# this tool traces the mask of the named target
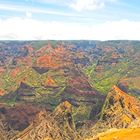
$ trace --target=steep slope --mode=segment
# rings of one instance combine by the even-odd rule
[[[113,128],[111,127],[120,128],[124,128],[132,126],[132,124],[133,123],[140,120],[140,101],[134,97],[129,95],[122,91],[116,86],[113,86],[112,90],[109,93],[106,99],[106,101],[104,107],[102,111],[102,115],[101,118],[107,126]],[[137,123],[133,125],[136,127],[140,125]]]
[[[18,131],[22,131],[24,129],[28,126],[35,116],[35,113],[36,115],[38,111],[39,113],[39,109],[37,109],[37,108],[30,105],[24,106],[26,105],[21,105],[13,107],[10,107],[3,104],[0,104],[0,140],[8,140],[12,138],[12,137],[18,133]]]
[[[101,134],[105,132],[107,132],[113,129],[119,129],[126,128],[124,129],[133,128],[139,128],[140,126],[140,101],[136,98],[126,93],[121,90],[116,86],[113,86],[112,88],[106,97],[104,104],[100,113],[100,118],[96,123],[86,124],[82,129],[81,134],[87,138],[87,140],[89,139],[93,140],[92,139]],[[122,132],[123,134],[123,131]]]
[[[8,133],[8,132],[5,125],[2,121],[1,114],[0,117],[0,140],[4,140],[8,139],[8,135],[7,137]]]
[[[18,140],[16,139],[25,140],[29,139],[32,140],[43,140],[47,139],[52,140],[79,140],[81,139],[77,132],[76,132],[74,124],[72,118],[71,112],[72,110],[71,105],[69,102],[65,101],[58,106],[53,113],[49,114],[48,114],[45,110],[40,112],[35,119],[31,124],[29,127],[28,127],[22,132],[15,136],[12,140]]]

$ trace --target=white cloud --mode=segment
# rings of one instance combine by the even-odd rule
[[[30,11],[26,11],[26,17],[31,18],[32,17],[32,13]]]
[[[80,12],[80,11],[87,10],[95,10],[103,8],[107,2],[113,2],[117,0],[74,0],[72,4],[69,6],[76,10]]]
[[[136,40],[140,40],[140,21],[135,22],[135,21],[124,20],[116,21],[109,21],[101,24],[89,26],[90,25],[85,25],[76,23],[56,22],[41,21],[35,20],[31,18],[8,18],[10,19],[0,20],[0,39],[3,40],[23,40],[44,39],[72,39],[83,39],[104,40],[112,40],[123,39]]]

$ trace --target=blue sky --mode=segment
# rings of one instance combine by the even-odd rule
[[[140,4],[140,0],[78,0],[19,0],[0,0],[0,39],[15,39],[19,40],[42,39],[92,39],[103,40],[120,39],[124,39],[139,40],[140,38]]]

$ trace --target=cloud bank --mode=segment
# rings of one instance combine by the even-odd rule
[[[17,17],[13,18],[9,18],[4,20],[0,20],[0,40],[36,40],[40,39],[41,40],[49,39],[64,40],[79,39],[100,40],[116,40],[121,39],[136,40],[140,40],[140,21],[132,21],[126,20],[114,21],[110,21],[103,23],[91,26],[83,24],[75,23],[59,22],[51,21],[53,22],[47,21],[41,21],[30,18],[20,18]]]
[[[115,0],[74,0],[72,4],[70,4],[70,8],[71,7],[77,11],[80,11],[78,12],[88,10],[90,10],[88,11],[100,9],[104,7],[106,3],[111,2],[117,1]]]

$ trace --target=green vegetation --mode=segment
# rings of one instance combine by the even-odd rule
[[[126,77],[127,75],[128,68],[129,64],[129,62],[124,61],[123,63],[123,61],[119,63],[115,66],[111,68],[112,67],[108,66],[106,66],[104,70],[100,72],[96,72],[95,69],[96,63],[92,64],[86,68],[85,69],[84,71],[87,76],[88,76],[90,80],[90,84],[101,93],[107,94],[109,90],[110,90],[112,86],[117,84],[119,80]],[[109,68],[107,67],[111,67]]]
[[[73,105],[73,116],[77,122],[77,120],[86,120],[90,118],[90,114],[94,106],[93,103],[86,103],[90,100],[95,101],[95,107],[100,107],[100,98],[107,94],[113,85],[117,85],[121,81],[126,81],[129,85],[129,93],[140,97],[139,94],[140,86],[137,81],[139,81],[140,69],[140,61],[139,57],[140,49],[140,42],[126,41],[104,41],[106,42],[94,41],[53,41],[54,40],[46,41],[42,41],[14,42],[10,42],[0,43],[6,47],[4,51],[2,46],[0,48],[0,52],[3,52],[4,56],[0,56],[1,67],[5,69],[5,71],[0,73],[0,83],[1,95],[4,91],[6,95],[9,94],[14,97],[3,101],[9,105],[13,105],[17,102],[16,99],[16,92],[19,87],[21,82],[26,84],[33,89],[31,92],[35,97],[34,102],[40,104],[46,105],[53,110],[61,101],[66,99],[70,101]],[[60,53],[57,50],[53,55],[53,48],[51,54],[47,59],[45,66],[48,71],[42,74],[39,73],[31,67],[40,67],[42,66],[35,64],[39,57],[50,52],[43,49],[39,56],[34,54],[42,47],[47,46],[48,42],[49,42],[52,48],[56,47],[59,43],[63,47],[68,48],[67,52],[65,48],[64,52]],[[33,47],[33,53],[29,55],[26,47],[22,47],[25,45],[29,45]],[[93,90],[98,91],[99,96],[93,96],[88,94]],[[16,68],[18,69],[16,74],[12,74]],[[62,55],[66,53],[65,57],[64,59]],[[60,52],[64,50],[60,47]],[[29,59],[31,64],[27,64]],[[57,61],[58,67],[55,67]],[[81,93],[84,93],[88,95],[82,95]],[[79,78],[83,78],[81,82]],[[28,90],[28,94],[30,94],[30,90]],[[102,115],[103,109],[101,112],[101,117]],[[54,61],[50,61],[54,58]],[[51,65],[47,65],[48,62]],[[69,92],[69,87],[71,89]],[[85,83],[83,82],[85,79]]]
[[[73,110],[73,117],[75,121],[77,121],[88,120],[90,117],[90,113],[92,109],[92,106],[89,106],[82,104],[78,107],[74,107]]]
[[[33,41],[30,43],[35,50],[37,50],[44,46],[46,46],[49,42],[52,46],[53,47],[57,46],[56,45],[59,41],[52,40],[46,41],[47,40],[43,40],[39,41]]]

